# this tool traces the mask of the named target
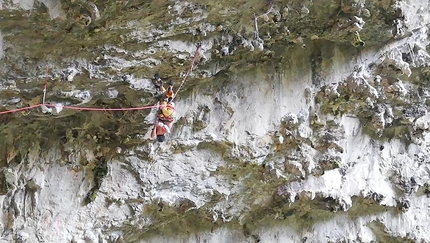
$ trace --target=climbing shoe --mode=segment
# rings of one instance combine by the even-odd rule
[[[160,80],[156,80],[155,82],[155,86],[157,89],[161,89],[163,86],[163,82],[160,78]]]

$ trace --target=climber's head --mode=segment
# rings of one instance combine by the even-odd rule
[[[158,73],[154,75],[154,79],[157,80],[161,79],[160,78],[159,74]]]

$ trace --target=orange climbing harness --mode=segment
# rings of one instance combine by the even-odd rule
[[[171,98],[173,99],[174,95],[173,90],[171,89],[167,89],[165,92],[166,97]]]
[[[64,109],[76,110],[85,111],[123,111],[142,110],[155,108],[160,107],[164,107],[162,106],[155,105],[151,105],[149,106],[134,107],[122,108],[103,108],[89,107],[67,106],[60,106]],[[0,115],[28,110],[43,106],[48,107],[56,107],[59,105],[53,104],[45,104],[46,89],[47,83],[47,77],[46,77],[44,85],[43,96],[42,103],[21,108],[14,109],[5,111],[0,111]],[[194,55],[194,56],[191,62],[190,68],[188,70],[180,86],[176,92],[174,94],[173,98],[175,98],[194,66],[194,63],[198,55],[198,52],[201,46],[199,44]],[[46,73],[49,72],[47,68]]]

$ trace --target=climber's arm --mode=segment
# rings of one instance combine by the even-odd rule
[[[173,121],[171,122],[166,123],[167,126],[169,130],[168,131],[169,134],[173,124]]]
[[[156,136],[156,124],[154,124],[154,125],[151,132],[151,138],[155,138]]]

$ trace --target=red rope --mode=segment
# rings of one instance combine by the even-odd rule
[[[124,108],[96,108],[86,107],[66,106],[62,106],[63,109],[77,110],[84,111],[124,111],[139,110],[150,109],[160,107],[160,106],[153,105],[151,106],[134,107]],[[32,109],[43,106],[50,107],[55,107],[58,105],[52,104],[39,104],[35,105],[21,108],[4,111],[0,112],[0,115],[9,113],[13,113],[26,110]]]
[[[137,110],[141,110],[154,108],[158,107],[156,105],[153,105],[149,106],[136,107],[122,108],[96,108],[86,107],[68,106],[62,106],[63,109],[79,110],[84,111],[124,111]],[[52,104],[44,104],[48,107],[55,107],[58,105]]]
[[[21,108],[5,111],[0,112],[0,115],[4,114],[17,112],[31,109],[36,108],[42,106],[42,104],[38,104],[36,105],[29,106],[27,107]]]
[[[191,62],[190,68],[188,70],[184,78],[181,83],[181,84],[175,93],[173,97],[173,99],[176,98],[176,97],[178,93],[182,87],[189,74],[193,68],[194,67],[194,63],[198,55],[198,52],[201,47],[200,43],[197,48],[194,56]]]
[[[48,73],[48,67],[46,67],[46,72],[45,77],[46,75],[44,85],[44,88],[45,92],[47,87]]]

